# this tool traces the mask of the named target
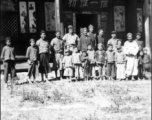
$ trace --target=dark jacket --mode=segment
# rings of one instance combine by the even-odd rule
[[[80,51],[87,51],[88,44],[89,46],[90,44],[93,48],[92,40],[89,36],[82,36],[80,39],[79,43],[78,48]],[[85,38],[87,37],[87,39]]]
[[[95,50],[97,46],[96,35],[95,33],[90,33],[89,31],[88,35],[92,40],[92,48]]]

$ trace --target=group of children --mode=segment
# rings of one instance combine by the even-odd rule
[[[40,36],[41,37],[37,42],[32,38],[30,41],[30,46],[27,48],[26,57],[28,60],[29,67],[28,74],[29,79],[28,80],[31,84],[35,79],[40,72],[42,81],[48,81],[48,73],[54,69],[57,77],[59,72],[60,80],[65,76],[70,82],[74,77],[76,80],[83,79],[87,80],[91,79],[95,79],[106,80],[104,79],[112,80],[116,79],[121,80],[129,79],[127,78],[137,76],[141,79],[143,78],[143,71],[150,70],[150,55],[148,55],[146,47],[143,49],[142,45],[139,41],[141,34],[138,33],[136,40],[129,40],[131,34],[127,34],[127,38],[129,42],[134,41],[138,44],[139,51],[137,47],[137,55],[132,55],[124,43],[124,48],[122,45],[122,40],[116,38],[116,32],[112,30],[111,37],[106,46],[103,36],[103,31],[101,28],[99,31],[99,35],[97,36],[92,33],[87,33],[87,28],[83,28],[83,31],[81,28],[81,35],[79,40],[78,35],[69,32],[66,37],[70,39],[71,41],[78,40],[78,44],[76,45],[71,44],[67,44],[65,40],[61,38],[61,31],[56,31],[55,35],[57,36],[52,40],[50,44],[45,38],[46,36],[45,31],[41,31]],[[11,46],[11,39],[7,37],[6,40],[6,45],[2,51],[1,57],[4,62],[5,71],[4,76],[5,82],[7,83],[9,71],[10,69],[12,72],[12,77],[14,76],[15,66],[15,54],[14,47]],[[126,74],[126,70],[131,71],[129,67],[129,60],[133,57],[135,60],[136,66],[134,65],[138,70],[137,74]],[[53,58],[53,66],[49,65],[50,58]],[[93,42],[93,38],[97,38],[98,39]],[[69,31],[73,29],[70,26]],[[45,74],[45,79],[43,78]],[[33,75],[33,80],[32,78]]]

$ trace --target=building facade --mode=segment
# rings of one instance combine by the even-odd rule
[[[39,40],[41,29],[46,31],[47,38],[50,42],[55,35],[55,30],[61,30],[62,35],[68,32],[67,27],[69,25],[74,25],[74,30],[79,36],[81,27],[87,27],[91,24],[93,25],[96,33],[98,33],[98,29],[101,28],[104,30],[104,37],[107,42],[110,37],[111,31],[117,31],[118,35],[117,36],[124,41],[126,40],[126,35],[128,32],[132,32],[134,36],[136,32],[142,32],[142,39],[145,44],[145,28],[144,24],[145,20],[144,17],[143,10],[144,0],[1,0],[1,42],[1,47],[4,43],[5,36],[9,36],[12,38],[13,42],[16,47],[18,55],[25,55],[26,49],[29,44],[29,39],[32,37]]]

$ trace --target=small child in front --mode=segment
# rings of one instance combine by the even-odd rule
[[[115,55],[115,62],[117,70],[116,73],[117,71],[117,75],[116,75],[118,80],[120,80],[120,81],[125,79],[126,78],[125,75],[126,59],[126,57],[123,51],[121,46],[118,46],[117,49],[117,51]]]
[[[88,51],[87,51],[89,62],[90,60],[89,64],[90,62],[89,67],[89,78],[93,79],[95,76],[95,64],[96,66],[95,59],[95,51],[93,50],[91,45],[88,45]]]
[[[36,75],[37,77],[39,72],[38,71],[38,61],[39,51],[37,45],[36,47],[35,39],[30,39],[30,45],[32,45],[27,48],[26,57],[28,60],[29,67],[28,71],[28,75],[29,79],[28,78],[29,83],[35,82]],[[33,80],[31,80],[31,78],[33,75]]]
[[[80,52],[79,52],[77,47],[74,47],[74,50],[72,56],[72,60],[74,67],[74,71],[76,80],[80,80],[78,79],[83,78],[82,71],[82,65],[80,59],[80,54],[81,56]]]
[[[115,51],[113,49],[113,45],[112,44],[108,44],[108,50],[106,52],[107,58],[106,56],[107,68],[107,75],[109,79],[109,80],[113,80],[115,76]]]
[[[70,82],[73,75],[73,66],[72,59],[72,55],[70,55],[70,51],[69,50],[65,50],[65,55],[62,62],[64,70],[64,75],[67,79],[69,82]]]
[[[11,38],[10,37],[6,37],[5,40],[6,46],[3,47],[1,55],[1,59],[3,60],[4,68],[4,80],[6,84],[8,81],[8,76],[10,72],[11,74],[11,79],[12,79],[14,79],[15,75],[15,52],[14,48],[11,44]],[[11,80],[11,84],[13,81]]]
[[[96,59],[96,63],[99,69],[98,68],[100,80],[103,80],[105,76],[105,74],[103,72],[104,65],[106,65],[105,56],[106,58],[106,53],[103,49],[104,47],[100,42],[98,45],[98,51],[96,51],[95,57]]]

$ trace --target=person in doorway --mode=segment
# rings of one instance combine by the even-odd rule
[[[30,41],[30,45],[32,45],[28,47],[26,53],[26,57],[28,60],[29,67],[28,72],[28,78],[29,76],[28,81],[30,83],[35,82],[36,77],[37,77],[39,72],[38,69],[38,64],[39,56],[39,52],[38,48],[35,43],[35,39],[31,38]],[[31,78],[33,75],[33,80],[31,80]]]
[[[88,27],[89,30],[88,35],[91,39],[92,41],[92,47],[95,51],[97,49],[96,36],[96,34],[94,32],[94,26],[90,24]]]
[[[91,45],[93,49],[92,39],[87,35],[87,28],[84,28],[83,31],[83,35],[80,39],[79,46],[78,44],[78,49],[81,51],[87,51],[88,46]]]
[[[62,61],[63,57],[63,48],[64,50],[63,40],[61,38],[61,33],[58,29],[55,34],[57,36],[53,39],[52,40],[50,46],[53,48],[54,54],[53,66],[53,70],[55,70],[56,78],[60,75],[60,79],[61,81],[63,77],[63,71],[62,64],[60,62]],[[58,72],[59,74],[59,75],[57,74]]]
[[[127,35],[127,39],[128,39],[124,44],[124,52],[126,55],[127,62],[126,69],[126,74],[127,80],[133,78],[135,76],[137,76],[138,72],[138,67],[137,54],[139,50],[139,48],[137,42],[132,39],[133,37],[132,38],[132,33],[128,33]]]
[[[1,58],[3,62],[4,66],[4,80],[7,85],[8,85],[8,77],[9,73],[11,73],[11,82],[14,82],[12,80],[14,80],[15,74],[15,49],[12,45],[11,46],[12,42],[10,37],[6,37],[5,40],[6,46],[3,47],[1,55]]]
[[[39,55],[40,59],[39,72],[41,73],[41,77],[42,81],[44,81],[49,82],[48,81],[48,73],[49,73],[51,69],[49,63],[50,48],[49,43],[45,38],[46,38],[46,34],[44,30],[43,29],[40,33],[40,37],[41,37],[36,43],[36,44],[39,48]],[[44,79],[44,74],[46,78],[45,80]]]
[[[98,34],[100,35],[97,36],[97,40],[96,44],[98,45],[100,42],[103,46],[105,51],[105,41],[103,36],[104,32],[103,29],[99,29]]]
[[[73,28],[73,26],[71,25],[68,26],[69,33],[65,34],[63,37],[63,41],[65,42],[65,46],[69,45],[70,47],[70,51],[73,51],[73,47],[78,45],[80,39],[79,39],[78,35],[74,33]]]
[[[116,36],[117,38],[116,31],[112,31],[111,33],[111,37],[112,37],[109,41],[108,39],[108,44],[112,44],[114,52],[115,51],[117,50],[117,44],[118,38],[117,40]]]

